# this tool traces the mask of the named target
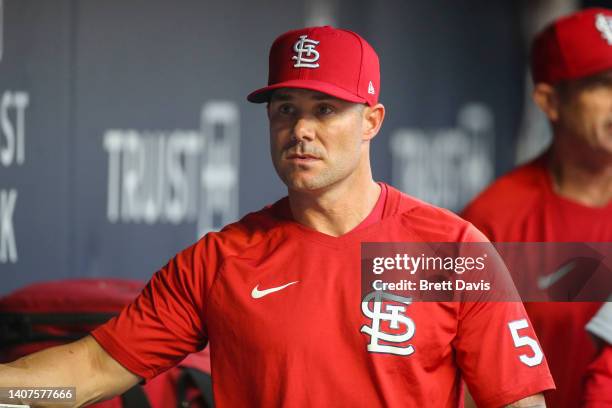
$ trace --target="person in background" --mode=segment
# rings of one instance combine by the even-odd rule
[[[469,204],[461,216],[471,222],[493,242],[612,242],[612,11],[602,8],[590,8],[556,20],[536,36],[532,44],[531,65],[534,84],[533,99],[549,120],[553,134],[552,144],[542,155],[497,180]],[[578,407],[582,398],[584,377],[587,367],[596,355],[596,348],[583,327],[601,306],[601,302],[563,303],[559,302],[543,303],[532,302],[525,305],[549,363],[557,389],[546,394],[547,404],[553,407]]]
[[[608,408],[612,407],[612,302],[605,303],[588,324],[586,328],[599,346],[600,350],[599,354],[587,369],[583,402],[584,408]]]

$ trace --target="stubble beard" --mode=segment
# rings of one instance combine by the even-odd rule
[[[322,171],[321,173],[313,175],[305,175],[299,174],[301,170],[290,170],[278,175],[289,190],[305,192],[319,190],[331,185],[336,181],[334,175],[329,171]]]
[[[307,170],[293,169],[289,168],[281,172],[278,168],[276,169],[279,176],[289,190],[301,192],[311,192],[324,189],[334,185],[350,177],[358,171],[359,161],[353,162],[336,163],[333,168],[327,167],[320,169],[314,174],[299,174]]]

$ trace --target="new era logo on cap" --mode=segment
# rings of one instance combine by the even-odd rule
[[[612,69],[612,11],[604,8],[589,8],[560,19],[556,21],[536,36],[532,48],[531,64],[534,83],[542,82],[554,84],[560,81],[577,79],[597,74],[606,70]]]
[[[257,90],[248,95],[247,100],[257,103],[267,102],[274,90],[281,88],[299,88],[317,91],[348,101],[358,103],[366,103],[372,106],[377,103],[380,86],[379,59],[375,51],[362,37],[351,31],[325,26],[323,27],[311,27],[284,33],[275,40],[270,50],[268,86]]]
[[[372,81],[369,81],[368,88],[368,93],[372,95],[375,95],[375,89],[373,85]]]

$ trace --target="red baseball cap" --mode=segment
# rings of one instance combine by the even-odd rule
[[[589,8],[557,20],[537,35],[533,42],[531,57],[532,76],[535,84],[541,82],[552,84],[565,80],[571,80],[593,75],[612,68],[612,11],[604,8]]]
[[[351,31],[324,26],[305,28],[284,33],[275,40],[270,49],[268,85],[249,94],[247,98],[250,102],[259,103],[268,102],[273,91],[280,88],[298,88],[318,91],[346,101],[358,103],[366,103],[371,106],[377,103],[380,90],[380,80],[379,59],[373,48],[361,36]]]

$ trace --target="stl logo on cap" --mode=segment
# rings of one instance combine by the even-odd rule
[[[596,17],[596,24],[595,22],[596,27],[601,33],[603,38],[607,41],[609,45],[612,45],[612,18],[606,16],[600,13]]]
[[[300,68],[317,68],[320,66],[317,62],[319,58],[319,52],[314,49],[319,43],[319,41],[307,38],[307,35],[300,36],[298,41],[294,44],[293,49],[297,55],[293,56],[291,60],[297,60],[293,67]]]

